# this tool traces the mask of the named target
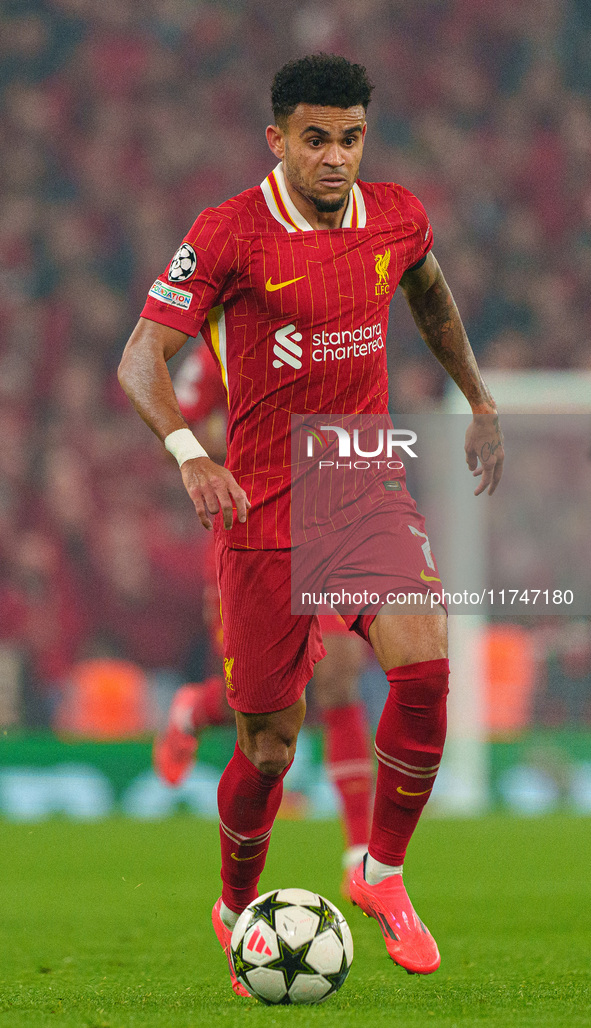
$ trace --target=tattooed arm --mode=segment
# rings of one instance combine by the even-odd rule
[[[474,495],[479,495],[488,488],[489,495],[493,493],[501,478],[504,458],[503,439],[495,403],[481,376],[453,297],[434,255],[430,252],[425,264],[417,270],[406,272],[399,283],[421,335],[437,359],[461,390],[472,408],[473,420],[466,433],[465,449],[468,466],[475,476],[482,476]]]

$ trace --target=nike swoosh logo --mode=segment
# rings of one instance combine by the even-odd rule
[[[286,281],[275,284],[271,282],[273,281],[269,278],[266,283],[266,290],[271,292],[279,290],[285,287],[295,283],[306,277],[307,276],[303,275],[296,278]]]
[[[232,859],[239,861],[245,861],[254,859],[267,851],[263,850],[251,856],[243,857],[237,856],[233,851],[231,854]]]
[[[429,788],[420,792],[410,792],[403,790],[400,786],[396,789],[399,794],[411,797],[420,796],[430,792],[432,787]]]
[[[434,581],[441,582],[441,579],[437,577],[433,576],[429,576],[425,574],[424,570],[421,570],[420,577],[422,580],[427,582]]]

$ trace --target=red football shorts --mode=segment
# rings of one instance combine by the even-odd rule
[[[216,534],[216,551],[223,626],[224,666],[227,699],[230,706],[245,713],[264,713],[282,709],[297,701],[312,676],[314,664],[326,655],[317,615],[294,616],[291,612],[291,550],[240,550],[225,546],[221,528]]]
[[[297,701],[312,675],[314,664],[325,655],[319,619],[316,613],[292,614],[293,603],[303,580],[308,590],[335,594],[342,590],[369,589],[383,597],[379,603],[351,610],[345,604],[339,612],[347,630],[353,630],[369,642],[369,628],[379,609],[387,600],[387,594],[419,593],[427,596],[431,590],[441,591],[441,584],[425,530],[424,522],[407,490],[388,497],[364,517],[324,537],[288,550],[236,550],[225,545],[224,530],[216,528],[216,555],[223,624],[224,666],[228,704],[245,713],[263,713],[283,709]],[[426,604],[425,614],[438,611]],[[329,600],[334,610],[339,610],[339,604]]]

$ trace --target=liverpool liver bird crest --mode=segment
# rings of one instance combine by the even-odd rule
[[[384,253],[375,255],[375,269],[378,276],[378,280],[376,284],[376,295],[380,295],[389,291],[389,271],[388,271],[391,255],[390,249],[386,249]]]

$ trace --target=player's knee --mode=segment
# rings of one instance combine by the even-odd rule
[[[397,647],[397,664],[402,667],[411,664],[424,665],[425,674],[429,674],[429,666],[434,662],[446,661],[447,655],[447,638],[445,633],[441,630],[432,632],[417,640],[399,640]]]
[[[417,614],[405,615],[387,614],[375,618],[370,628],[370,642],[383,669],[387,672],[390,668],[447,659],[447,620],[445,615],[425,615]]]
[[[289,708],[266,715],[254,715],[236,714],[239,746],[251,762],[261,773],[273,776],[281,775],[292,760],[295,753],[297,738],[305,713],[306,706],[304,695]]]
[[[263,774],[275,777],[281,775],[290,763],[295,753],[296,745],[296,739],[286,740],[274,734],[266,734],[258,738],[252,755],[250,759],[257,769]]]
[[[272,777],[279,777],[285,770],[289,764],[289,760],[283,761],[280,759],[273,760],[271,759],[267,760],[263,759],[256,765],[260,773]]]
[[[299,725],[291,724],[280,724],[258,732],[253,740],[251,760],[261,773],[276,776],[282,774],[293,759],[295,754]]]

